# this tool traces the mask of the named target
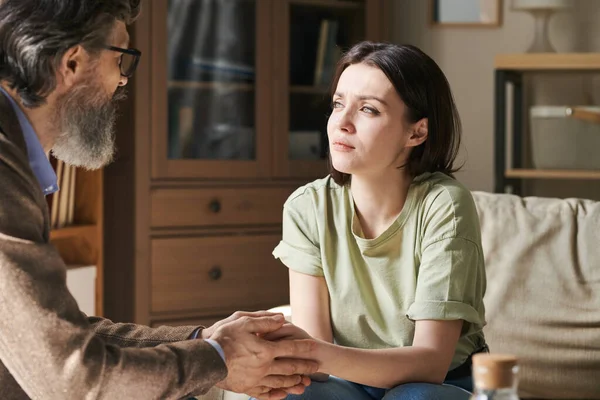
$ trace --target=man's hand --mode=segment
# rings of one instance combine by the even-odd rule
[[[317,342],[312,339],[296,340],[283,340],[275,342],[266,340],[261,337],[282,327],[285,321],[282,315],[255,317],[243,316],[218,326],[210,336],[213,340],[217,341],[224,351],[228,372],[228,377],[217,385],[222,388],[239,393],[246,393],[262,400],[282,399],[286,397],[288,393],[301,394],[309,381],[304,375],[309,375],[317,371],[319,365],[313,360]]]

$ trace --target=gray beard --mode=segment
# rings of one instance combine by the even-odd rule
[[[102,168],[113,160],[115,149],[115,136],[114,127],[117,115],[116,102],[126,97],[120,87],[114,97],[108,101],[99,97],[90,98],[90,93],[100,93],[99,89],[86,85],[73,90],[57,102],[55,125],[61,133],[56,140],[52,150],[54,156],[68,164],[90,170]]]

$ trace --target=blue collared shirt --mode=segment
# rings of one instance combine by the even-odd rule
[[[17,116],[26,144],[29,162],[45,196],[59,191],[56,174],[31,124],[21,109],[11,96],[0,86],[0,91],[8,98]]]
[[[21,109],[11,96],[0,86],[1,93],[8,98],[18,119],[26,144],[29,164],[41,187],[44,195],[49,195],[59,190],[56,174],[31,124]],[[225,357],[224,352],[221,347],[216,341],[209,339],[205,341],[212,345],[217,351],[225,362]],[[196,339],[199,329],[193,333],[192,338]]]

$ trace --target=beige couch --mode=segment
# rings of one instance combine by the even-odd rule
[[[491,351],[517,354],[521,361],[519,390],[522,398],[556,399],[600,399],[600,202],[573,199],[521,198],[516,196],[473,192],[480,217],[484,253],[486,261],[488,287],[485,298],[487,321],[485,332]],[[239,400],[248,397],[215,390],[201,400]]]

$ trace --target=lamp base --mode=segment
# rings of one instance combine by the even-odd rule
[[[527,51],[529,53],[555,53],[556,50],[549,40],[548,28],[550,19],[554,11],[550,9],[533,9],[528,11],[533,15],[535,23],[534,39],[531,45]]]

